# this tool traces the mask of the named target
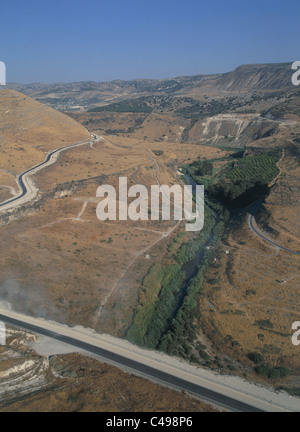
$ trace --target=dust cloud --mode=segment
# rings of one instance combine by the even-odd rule
[[[53,320],[63,323],[65,322],[65,317],[61,310],[59,310],[49,298],[36,288],[31,287],[30,289],[24,288],[16,280],[7,280],[0,283],[0,301],[4,302],[8,302],[15,311],[35,317]]]

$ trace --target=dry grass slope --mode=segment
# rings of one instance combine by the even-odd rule
[[[51,150],[86,140],[91,137],[84,127],[63,114],[56,111],[18,92],[10,90],[0,90],[0,148],[1,154],[0,185],[16,187],[15,179],[16,175],[37,164],[43,162],[45,158],[45,154]],[[5,192],[7,197],[11,196],[10,189],[0,186],[0,191]],[[1,195],[0,198],[6,198]]]

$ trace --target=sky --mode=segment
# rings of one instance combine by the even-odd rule
[[[227,72],[242,64],[259,63],[293,62],[300,59],[299,38],[300,0],[105,0],[0,0],[0,61],[5,62],[7,70],[7,82],[18,82],[23,84],[37,82],[50,83],[59,82],[129,80],[140,78],[163,78],[190,75]]]

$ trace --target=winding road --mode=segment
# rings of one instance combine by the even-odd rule
[[[264,235],[257,229],[256,225],[255,216],[258,209],[262,203],[262,201],[261,200],[256,203],[252,209],[251,214],[249,220],[250,229],[257,235],[265,241],[271,244],[277,248],[284,251],[300,256],[300,252],[294,251],[278,244],[271,239]]]
[[[91,140],[89,140],[71,145],[64,147],[59,148],[52,151],[47,154],[45,161],[27,170],[19,175],[16,180],[20,191],[20,194],[10,199],[0,203],[0,212],[6,211],[24,204],[24,203],[34,199],[38,192],[32,181],[30,181],[30,176],[51,165],[56,162],[60,154],[66,150],[70,149],[84,145],[88,145],[93,144],[93,142],[100,140],[96,135],[92,135]]]
[[[255,204],[251,211],[251,213],[249,219],[249,225],[251,230],[258,236],[265,241],[279,249],[293,254],[296,255],[300,255],[300,252],[297,252],[285,247],[278,244],[271,239],[265,235],[261,233],[261,232],[256,226],[255,216],[258,210],[262,203],[262,200],[258,200]],[[274,186],[279,178],[281,174],[281,169],[280,164],[284,158],[285,157],[285,153],[284,148],[282,151],[282,155],[280,159],[277,164],[278,170],[279,168],[279,172],[278,174],[269,186],[270,188]],[[295,144],[294,140],[291,141]]]

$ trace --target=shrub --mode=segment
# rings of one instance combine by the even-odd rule
[[[255,320],[255,325],[257,325],[261,328],[270,328],[270,329],[274,328],[274,325],[269,321],[271,320],[257,320],[256,322]]]
[[[255,370],[258,375],[266,377],[270,379],[276,379],[283,378],[289,375],[290,374],[290,370],[284,367],[272,367],[268,365],[263,365],[256,367]]]
[[[253,352],[248,354],[248,358],[257,365],[260,365],[265,363],[265,359],[263,355],[257,352]]]

